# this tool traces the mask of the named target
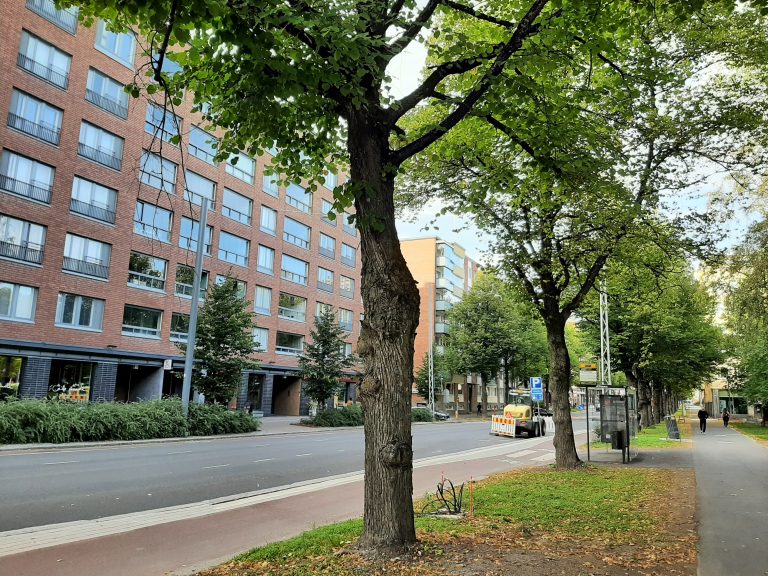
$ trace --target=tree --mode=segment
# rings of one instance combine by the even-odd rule
[[[434,382],[436,393],[436,397],[439,392],[441,384],[449,383],[453,380],[453,376],[457,371],[455,368],[455,362],[449,350],[439,351],[436,345],[433,348],[433,366]],[[420,366],[417,370],[414,379],[418,393],[425,398],[429,399],[429,357],[427,352],[423,358]]]
[[[243,299],[239,293],[239,287],[235,280],[227,278],[225,282],[211,287],[199,311],[195,347],[196,370],[193,375],[192,383],[194,388],[205,395],[206,402],[226,403],[234,397],[240,388],[243,370],[256,370],[260,365],[252,359],[255,348],[252,331],[256,326],[253,314],[250,310],[251,303]],[[186,344],[178,343],[179,348],[186,351]]]
[[[566,322],[581,305],[608,260],[624,244],[659,235],[656,214],[671,211],[664,201],[722,171],[752,170],[766,164],[763,145],[766,89],[758,80],[760,61],[751,57],[747,30],[763,17],[749,10],[737,15],[714,4],[707,14],[696,13],[681,19],[675,4],[661,4],[652,18],[641,20],[635,34],[617,36],[614,47],[598,41],[588,53],[564,52],[569,62],[556,74],[542,74],[556,65],[550,60],[526,61],[515,67],[513,77],[520,91],[493,92],[468,120],[410,162],[400,198],[407,204],[423,206],[425,196],[440,198],[448,211],[467,213],[494,239],[492,248],[504,278],[516,283],[537,309],[546,327],[549,347],[550,388],[554,403],[556,464],[560,469],[579,466],[568,403],[571,368],[565,337]],[[713,221],[705,214],[694,214],[693,222],[675,222],[680,229],[686,223],[692,239],[706,246],[708,238],[695,238],[701,232],[708,232]],[[483,38],[488,30],[475,24],[459,29],[472,38]],[[413,125],[431,125],[433,112],[429,109],[414,116]],[[444,95],[460,88],[461,78],[443,90]],[[722,73],[711,70],[711,61],[719,61]],[[523,94],[533,94],[534,105]],[[765,55],[764,43],[757,51]]]
[[[344,370],[354,365],[356,361],[355,356],[345,354],[345,332],[339,325],[335,314],[332,309],[326,309],[319,315],[315,317],[314,327],[310,334],[312,342],[305,345],[304,353],[299,358],[300,375],[304,382],[304,391],[318,406],[318,412],[325,408],[328,400],[337,394],[341,386],[340,379],[343,375]]]
[[[634,36],[637,25],[654,15],[655,3],[626,0],[597,4],[591,0],[575,0],[564,5],[553,0],[522,0],[489,3],[489,14],[456,0],[428,0],[421,6],[414,0],[338,0],[317,4],[307,0],[268,1],[191,0],[77,0],[83,18],[104,17],[120,26],[136,25],[148,40],[153,79],[168,92],[167,103],[177,105],[189,94],[213,128],[221,129],[220,160],[242,150],[256,156],[266,149],[276,151],[273,168],[286,181],[322,181],[325,172],[349,161],[351,180],[334,191],[337,211],[354,203],[362,256],[361,290],[366,313],[357,350],[365,362],[359,397],[366,411],[364,532],[358,545],[364,550],[400,552],[415,541],[412,499],[412,450],[409,391],[413,375],[413,345],[418,320],[419,292],[401,254],[395,226],[393,196],[395,177],[405,161],[434,144],[466,118],[493,93],[534,97],[512,72],[527,62],[538,63],[538,76],[556,77],[569,52],[598,53],[611,36]],[[430,35],[450,39],[418,88],[398,100],[391,96],[387,66],[413,42]],[[434,107],[433,123],[410,132],[402,122],[403,116],[420,106]],[[495,31],[480,39],[455,32],[450,17],[484,23]],[[162,73],[166,56],[184,68],[172,78]],[[447,79],[461,76],[463,86],[447,95],[442,89]],[[676,2],[682,17],[689,2]],[[607,64],[595,58],[596,68]],[[147,91],[158,92],[154,84]]]

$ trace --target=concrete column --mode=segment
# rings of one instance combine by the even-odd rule
[[[51,359],[42,357],[26,357],[23,362],[19,390],[19,397],[27,399],[45,399],[47,396],[50,376],[51,364]]]
[[[117,370],[117,363],[107,362],[96,363],[92,379],[91,390],[91,401],[96,402],[112,402],[115,398],[115,393]]]
[[[247,372],[243,372],[241,376],[241,383],[237,398],[237,402],[236,406],[238,410],[244,410],[248,402],[249,392],[249,380],[250,374]]]
[[[273,397],[274,375],[271,373],[267,373],[264,379],[262,397],[262,410],[265,416],[271,415],[273,410]]]

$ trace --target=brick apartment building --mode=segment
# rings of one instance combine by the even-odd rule
[[[212,136],[199,127],[200,119],[187,104],[170,113],[146,98],[129,99],[122,87],[132,82],[145,57],[133,35],[109,32],[101,21],[88,28],[79,23],[73,10],[57,10],[51,0],[0,0],[0,174],[0,379],[6,392],[39,399],[61,392],[72,399],[133,401],[180,393],[183,357],[175,343],[186,338],[202,196],[210,199],[203,282],[209,285],[229,276],[238,279],[257,316],[254,338],[265,351],[257,354],[262,369],[245,375],[238,403],[271,414],[307,413],[295,367],[317,310],[329,305],[338,311],[340,324],[348,330],[347,348],[350,352],[359,334],[361,312],[359,238],[345,218],[328,219],[332,190],[321,187],[313,194],[298,186],[280,187],[263,174],[271,156],[252,158],[242,154],[236,163],[213,163]],[[177,147],[169,141],[178,128],[183,140]]]
[[[439,354],[450,329],[446,314],[472,286],[474,278],[480,267],[478,263],[467,256],[463,246],[435,237],[401,240],[401,248],[409,269],[416,280],[420,295],[420,315],[415,342],[414,369],[419,369],[432,343]],[[435,401],[443,409],[454,409],[456,400],[460,410],[473,411],[477,398],[479,377],[475,375],[455,375],[451,382],[436,382]],[[425,400],[417,397],[417,401]]]

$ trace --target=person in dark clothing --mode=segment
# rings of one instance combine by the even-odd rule
[[[730,418],[730,414],[728,410],[726,408],[723,412],[722,417],[724,425],[727,429],[729,422]]]
[[[707,418],[709,417],[708,412],[702,408],[698,412],[698,416],[700,423],[700,431],[705,434],[706,431]]]
[[[482,411],[482,405],[483,404],[479,403],[477,405],[477,415],[480,416]]]

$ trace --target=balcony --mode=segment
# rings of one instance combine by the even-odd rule
[[[306,322],[306,311],[287,307],[278,306],[278,316],[281,318],[291,320],[297,322]]]
[[[94,161],[105,166],[112,168],[119,171],[122,167],[122,158],[99,149],[95,148],[79,142],[78,147],[78,153],[80,156]]]
[[[59,146],[61,130],[57,127],[42,123],[37,123],[17,115],[9,111],[8,118],[8,126],[51,144]]]
[[[304,343],[304,337],[300,335],[285,333],[281,332],[277,332],[276,339],[276,345],[275,350],[277,354],[294,355],[300,355],[303,353]]]
[[[285,270],[281,270],[281,278],[287,281],[303,285],[307,285],[307,276],[303,275],[293,272]]]
[[[240,266],[247,267],[248,265],[248,257],[242,254],[228,251],[219,247],[218,259],[224,261],[229,262]]]
[[[309,249],[310,243],[306,240],[290,233],[284,231],[283,236],[284,241],[289,243],[300,247],[305,249]]]
[[[440,322],[436,322],[435,325],[435,333],[438,334],[448,334],[450,330],[450,326],[446,323]]]
[[[286,202],[290,205],[295,207],[301,211],[306,213],[311,214],[312,210],[310,205],[298,199],[288,195],[286,195]]]
[[[131,285],[154,290],[163,291],[165,288],[165,279],[163,278],[139,272],[129,271],[128,284]]]
[[[33,182],[24,182],[4,175],[0,175],[0,189],[24,197],[47,204],[51,203],[52,186],[48,185],[42,186]]]
[[[83,202],[72,198],[70,204],[70,208],[71,212],[86,216],[98,220],[112,224],[114,224],[116,219],[116,215],[115,211],[109,208]]]
[[[97,93],[87,88],[85,99],[100,108],[114,115],[123,119],[127,119],[128,115],[128,107],[112,99]]]
[[[444,312],[449,310],[454,306],[451,302],[443,300],[437,300],[435,303],[435,310]]]
[[[68,33],[74,35],[77,28],[78,14],[71,11],[71,9],[56,9],[54,2],[50,0],[27,0],[26,7]]]
[[[437,278],[435,284],[437,289],[446,289],[451,290],[453,289],[453,285],[445,278]]]
[[[444,256],[439,256],[437,257],[436,258],[436,267],[447,267],[448,265],[448,259]]]
[[[317,288],[326,292],[332,293],[333,291],[333,284],[326,283],[318,279],[317,284]]]
[[[222,208],[222,215],[233,220],[241,223],[247,225],[251,225],[251,217],[250,215],[224,205]]]
[[[109,265],[102,264],[101,261],[88,261],[65,256],[63,262],[63,270],[104,279],[107,279],[109,275]]]
[[[25,242],[20,244],[17,244],[5,241],[0,241],[0,256],[12,259],[37,264],[42,264],[43,256],[43,246],[38,244]]]
[[[18,52],[17,59],[17,66],[25,70],[31,74],[56,86],[65,90],[68,88],[69,73],[65,71],[57,68],[46,66],[27,56]]]
[[[320,246],[319,249],[319,254],[330,259],[335,259],[335,250],[333,250]]]

